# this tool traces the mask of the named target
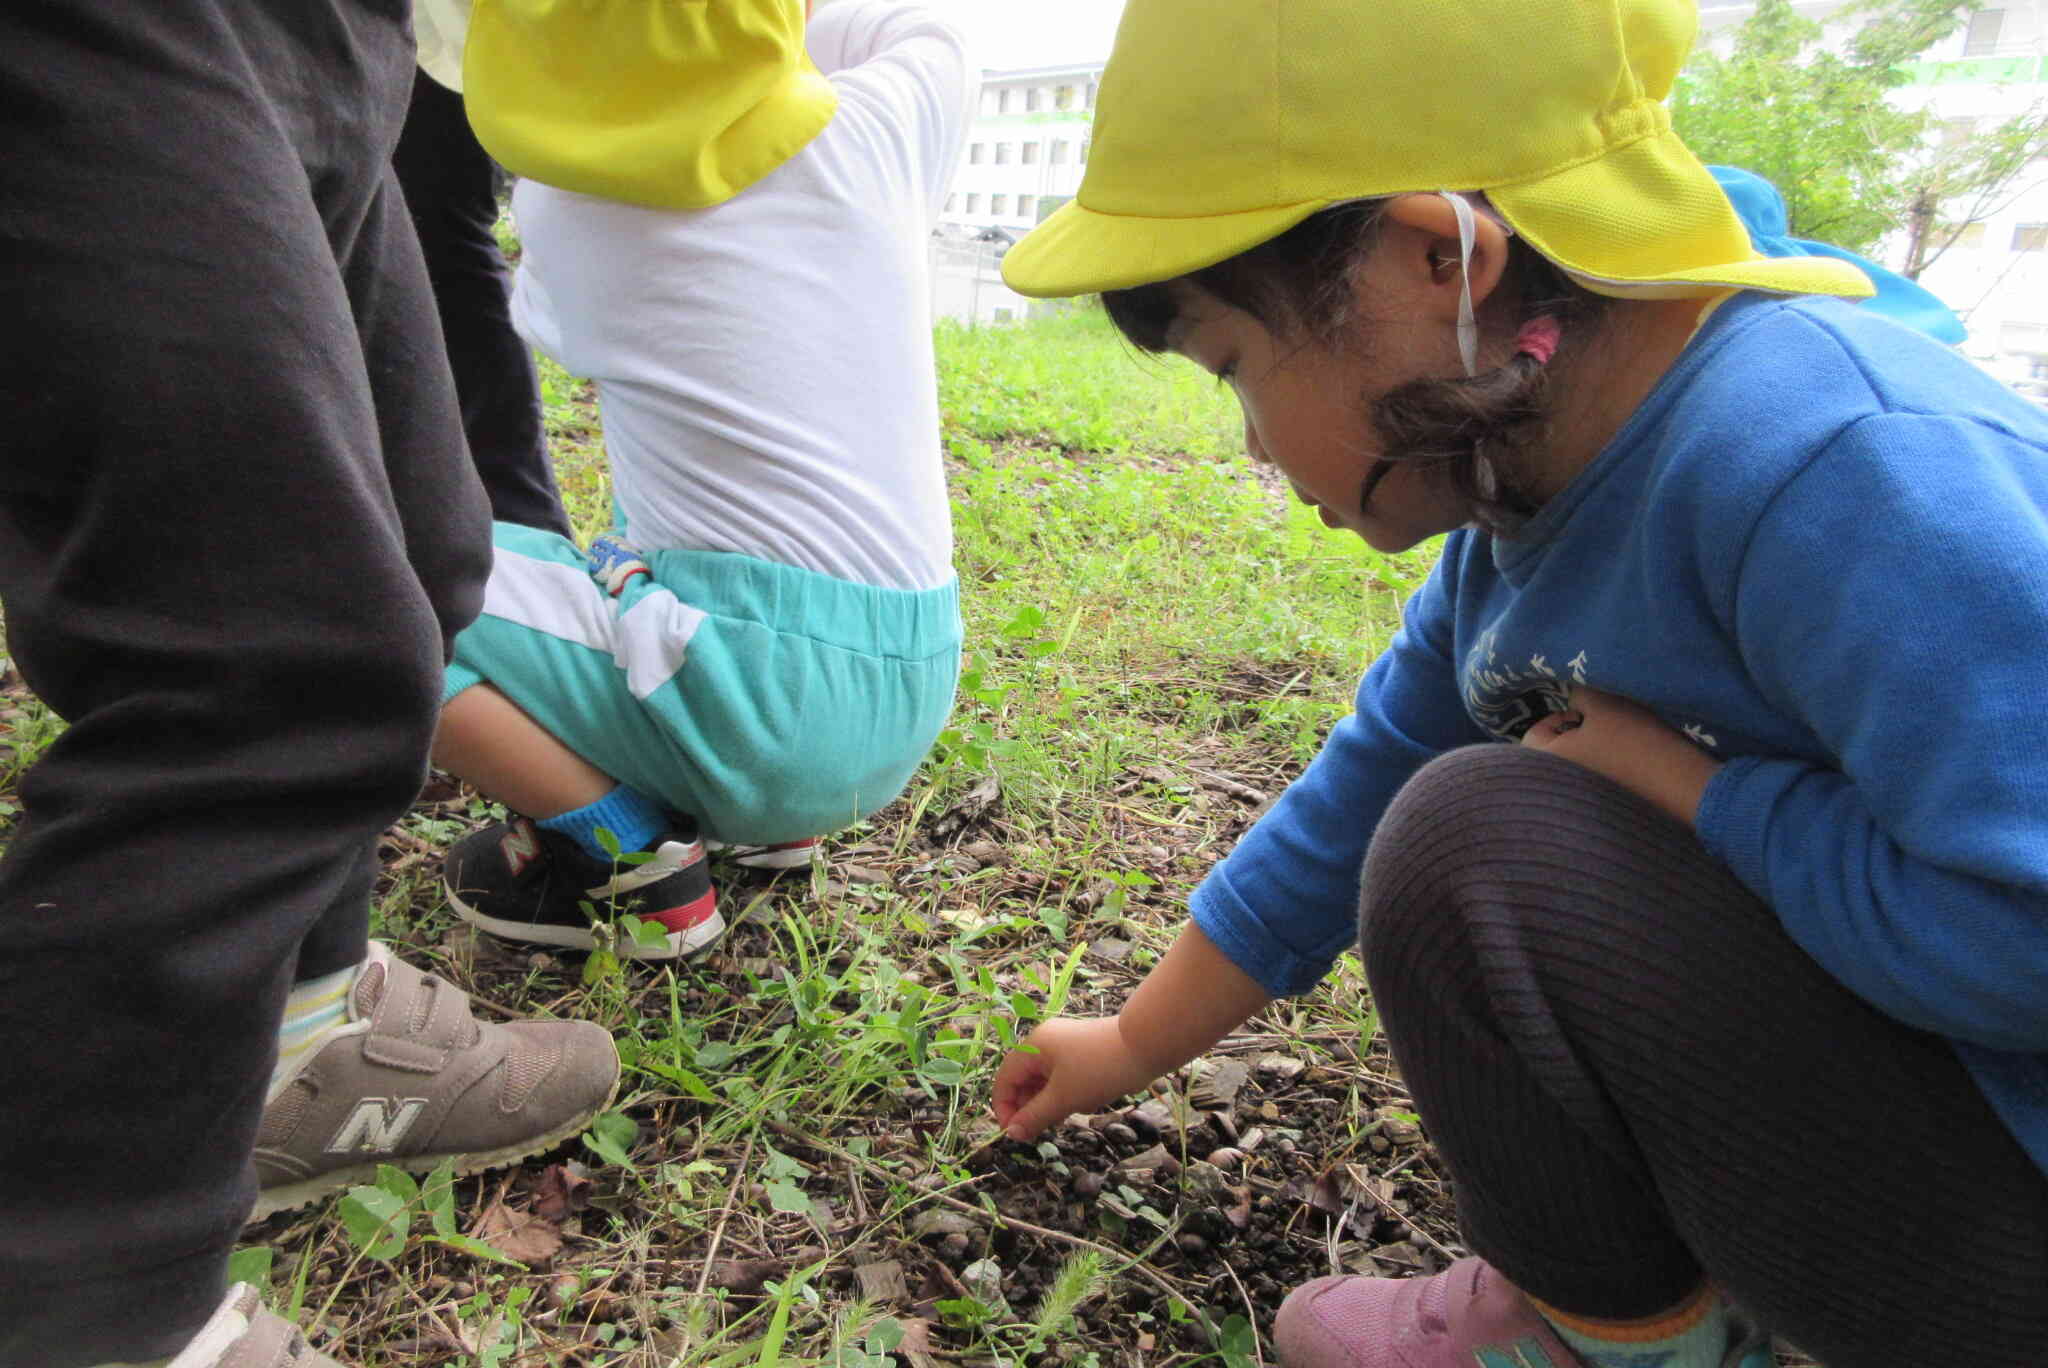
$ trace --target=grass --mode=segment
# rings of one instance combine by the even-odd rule
[[[342,1202],[254,1227],[240,1262],[332,1352],[356,1365],[690,1365],[1020,1363],[1258,1362],[1265,1276],[1204,1258],[1192,1190],[1123,1180],[1087,1210],[1065,1193],[1083,1149],[995,1144],[987,1077],[1017,1035],[1051,1012],[1112,1010],[1181,925],[1188,891],[1320,743],[1429,562],[1426,553],[1389,559],[1336,535],[1241,460],[1235,404],[1191,366],[1136,358],[1092,311],[1009,327],[936,332],[968,645],[957,713],[935,753],[896,805],[832,841],[829,860],[773,883],[728,874],[721,895],[741,926],[708,962],[678,970],[529,952],[474,937],[440,904],[437,852],[489,812],[473,795],[439,782],[388,839],[374,925],[410,957],[511,1010],[592,1018],[613,1029],[628,1069],[617,1110],[555,1163],[424,1190],[397,1177]],[[1349,959],[1320,992],[1274,1008],[1228,1051],[1303,1063],[1336,1102],[1274,1134],[1304,1137],[1298,1169],[1386,1151],[1373,1116],[1372,1013]],[[543,394],[565,502],[586,535],[609,518],[600,436],[588,387],[547,366]],[[1283,1280],[1364,1246],[1276,1199],[1270,1265]],[[57,729],[16,687],[6,787]],[[490,1253],[523,1249],[513,1216],[558,1247],[511,1265]]]

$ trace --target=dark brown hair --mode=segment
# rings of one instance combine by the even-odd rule
[[[1550,366],[1520,353],[1499,367],[1473,377],[1412,381],[1375,400],[1370,417],[1390,459],[1438,468],[1471,508],[1474,519],[1496,534],[1512,534],[1536,510],[1536,502],[1517,482],[1521,453],[1540,439],[1550,408]],[[1351,304],[1350,271],[1376,244],[1387,200],[1367,200],[1327,209],[1248,251],[1180,279],[1249,314],[1280,338],[1330,342],[1341,332]],[[1584,341],[1610,301],[1575,282],[1519,239],[1511,239],[1504,297],[1517,300],[1517,326],[1548,315],[1562,327],[1561,353]],[[1170,281],[1103,293],[1103,305],[1113,323],[1135,347],[1154,354],[1166,351],[1166,333],[1177,312]]]

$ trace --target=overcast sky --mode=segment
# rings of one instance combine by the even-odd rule
[[[998,69],[1096,61],[1107,59],[1123,0],[924,0],[929,5],[949,15],[965,31],[974,47],[975,58],[983,67]]]

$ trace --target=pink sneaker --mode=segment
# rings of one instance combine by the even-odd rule
[[[1557,1336],[1521,1292],[1481,1259],[1468,1257],[1430,1278],[1395,1279],[1337,1276],[1316,1279],[1290,1292],[1278,1313],[1274,1329],[1274,1350],[1285,1368],[1547,1368],[1583,1368],[1582,1362]]]
[[[1434,1277],[1396,1280],[1341,1275],[1316,1279],[1290,1292],[1276,1318],[1273,1338],[1276,1355],[1286,1368],[1584,1368],[1584,1361],[1562,1342],[1553,1329],[1519,1290],[1481,1259],[1467,1257]],[[1737,1321],[1724,1368],[1773,1368],[1776,1362],[1767,1338],[1749,1331]]]

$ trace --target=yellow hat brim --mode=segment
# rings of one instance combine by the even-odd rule
[[[1028,297],[1055,298],[1127,288],[1175,278],[1225,260],[1279,235],[1334,201],[1322,199],[1232,214],[1184,218],[1155,218],[1101,213],[1086,208],[1077,198],[1063,205],[1004,254],[1001,270],[1008,287]]]
[[[1664,133],[1609,150],[1596,159],[1518,185],[1446,187],[1483,193],[1531,247],[1596,291],[1628,297],[1705,295],[1730,288],[1862,298],[1875,293],[1869,278],[1849,262],[1823,256],[1774,258],[1758,255],[1718,185],[1673,133]],[[1171,218],[1108,214],[1089,209],[1078,198],[1060,207],[1005,254],[1001,273],[1011,289],[1030,297],[1057,298],[1122,289],[1173,279],[1216,264],[1271,239],[1341,199],[1322,198],[1232,214]],[[1673,270],[1658,268],[1675,257],[1713,263]],[[1674,223],[1691,239],[1674,248]],[[1667,211],[1653,217],[1639,212],[1648,203]],[[1423,193],[1435,186],[1388,193]]]
[[[1865,298],[1876,293],[1870,278],[1849,261],[1822,256],[1772,258],[1758,254],[1720,186],[1672,131],[1667,130],[1609,150],[1598,158],[1519,184],[1484,188],[1492,207],[1540,254],[1597,292],[1626,296],[1706,294],[1728,289]],[[1707,262],[1703,265],[1660,269],[1674,259]],[[1652,204],[1660,210],[1655,219],[1641,210]]]

